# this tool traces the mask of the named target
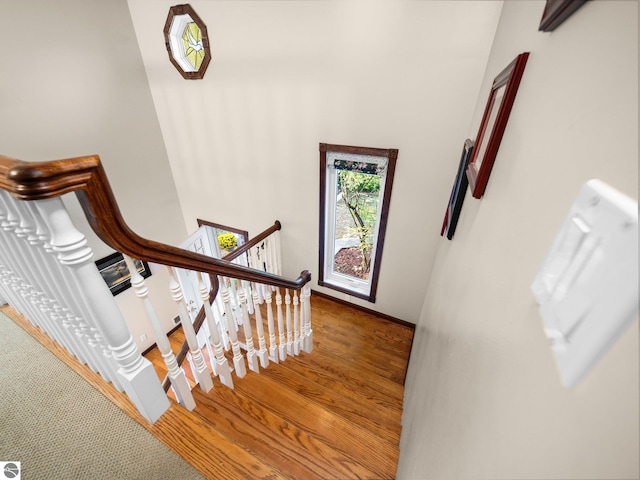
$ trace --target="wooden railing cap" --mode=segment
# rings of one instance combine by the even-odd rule
[[[0,187],[21,200],[37,200],[57,197],[70,192],[75,192],[91,227],[105,243],[116,250],[138,259],[160,264],[204,272],[213,275],[219,275],[286,288],[299,289],[311,280],[311,275],[307,270],[303,271],[298,278],[294,280],[242,266],[143,238],[131,230],[122,217],[109,182],[98,155],[94,155],[46,162],[27,162],[0,155]],[[277,220],[273,228],[278,231],[281,227],[281,223]]]

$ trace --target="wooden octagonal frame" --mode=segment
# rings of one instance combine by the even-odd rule
[[[164,27],[164,35],[166,48],[169,56],[169,60],[184,78],[190,80],[203,78],[211,59],[210,43],[206,26],[200,18],[189,4],[184,4],[171,7]],[[185,70],[176,58],[171,46],[171,28],[175,18],[184,15],[188,15],[202,32],[202,44],[205,54],[199,69],[194,71]]]

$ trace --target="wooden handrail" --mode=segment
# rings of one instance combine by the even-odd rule
[[[237,258],[253,247],[257,245],[270,235],[281,229],[281,224],[277,219],[273,225],[253,238],[250,239],[241,246],[236,248],[222,258],[226,261],[231,261]],[[211,285],[211,289],[209,293],[209,303],[211,304],[215,299],[219,290],[219,283],[217,275],[210,275]],[[205,310],[203,305],[200,309],[193,322],[194,329],[197,334],[206,318]],[[182,365],[189,349],[188,342],[185,340],[176,354],[176,360],[178,365]],[[164,379],[162,384],[165,391],[168,391],[170,384],[168,374]]]
[[[207,273],[211,275],[220,275],[270,285],[298,290],[311,280],[311,273],[305,269],[296,280],[234,264],[225,259],[217,259],[183,249],[140,237],[128,227],[122,217],[104,169],[97,155],[67,159],[33,163],[0,156],[0,188],[10,192],[14,197],[24,200],[32,200],[53,198],[71,192],[75,193],[93,230],[109,246],[134,258],[150,262]],[[238,255],[245,252],[240,247],[232,252],[239,251]]]

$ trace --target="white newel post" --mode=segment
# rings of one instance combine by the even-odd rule
[[[210,359],[213,367],[215,364],[214,373],[218,375],[222,384],[230,388],[234,388],[231,372],[227,359],[224,354],[223,346],[220,337],[219,332],[209,299],[209,289],[205,283],[201,272],[196,272],[197,274],[199,292],[204,305],[205,315],[215,352],[215,358]]]
[[[300,295],[301,303],[301,321],[303,338],[301,338],[301,349],[307,353],[311,353],[313,349],[313,331],[311,327],[311,313],[310,302],[311,290],[308,284],[303,287]]]
[[[224,305],[225,315],[229,337],[233,354],[233,361],[236,374],[239,378],[243,378],[246,374],[246,366],[238,343],[236,326],[231,307],[230,296],[229,291],[226,285],[226,280],[219,276],[220,288],[220,294]]]
[[[196,334],[185,304],[182,290],[179,284],[174,267],[167,267],[169,274],[170,289],[172,296],[178,306],[182,326],[189,348],[190,353],[195,367],[194,373],[202,391],[206,393],[210,391],[213,387],[213,381],[208,367],[204,359],[197,340]]]
[[[144,279],[137,270],[133,261],[129,256],[124,255],[127,266],[131,274],[131,284],[135,292],[137,297],[141,299],[154,334],[157,346],[168,369],[168,375],[175,394],[178,401],[181,405],[191,411],[196,405],[187,379],[183,369],[178,364],[175,356],[171,348],[170,343],[154,308],[148,296],[149,290]]]
[[[97,328],[113,353],[113,358],[117,364],[122,387],[142,415],[151,422],[155,422],[169,407],[169,402],[151,363],[142,356],[129,331],[125,321],[109,289],[92,261],[92,253],[83,234],[75,228],[60,198],[54,198],[38,201],[37,208],[50,232],[52,249],[57,253],[59,262],[73,271],[77,279],[78,293],[86,298]]]
[[[62,329],[65,324],[75,328],[77,342],[87,354],[87,364],[100,374],[105,381],[110,382],[120,391],[122,390],[111,354],[95,326],[96,320],[92,318],[89,310],[84,303],[85,298],[71,294],[77,290],[76,282],[70,282],[64,275],[69,273],[67,268],[62,266],[56,259],[56,254],[50,244],[47,228],[37,208],[37,202],[23,202],[17,201],[16,206],[22,219],[21,226],[21,234],[32,246],[31,251],[37,256],[38,274],[41,279],[41,283],[48,295],[51,307],[55,312]],[[66,288],[61,287],[66,284]]]

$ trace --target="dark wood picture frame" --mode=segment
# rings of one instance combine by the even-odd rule
[[[366,147],[336,145],[319,143],[320,157],[320,185],[319,192],[320,196],[319,209],[319,264],[318,285],[375,303],[382,255],[386,232],[393,181],[398,154],[398,149],[385,149]],[[367,156],[386,157],[388,161],[385,184],[380,207],[380,215],[375,255],[371,263],[371,280],[368,295],[327,282],[324,274],[326,252],[325,243],[325,212],[327,158],[327,152],[333,152]]]
[[[455,232],[458,220],[463,204],[468,186],[468,180],[466,175],[466,171],[474,146],[474,142],[470,139],[465,140],[459,165],[450,196],[449,202],[445,214],[440,234],[450,240],[452,239]]]
[[[539,27],[539,31],[550,32],[554,30],[583,5],[585,4],[587,0],[547,0],[543,13]]]
[[[171,6],[163,30],[164,34],[165,44],[170,61],[182,76],[183,78],[191,80],[202,79],[206,71],[211,60],[211,51],[207,27],[189,4]],[[171,45],[171,32],[172,24],[175,18],[184,15],[189,15],[200,30],[202,34],[202,48],[205,54],[201,64],[197,71],[185,71],[175,57],[176,53],[173,52]]]
[[[519,55],[504,69],[495,77],[475,142],[474,150],[466,172],[471,190],[474,198],[481,198],[484,193],[509,117],[528,58],[530,52],[524,52]]]
[[[119,252],[114,253],[95,262],[99,271],[113,295],[115,296],[131,287],[131,275],[124,259],[123,254]],[[133,259],[139,273],[145,278],[151,277],[151,272],[148,263],[144,261]]]

